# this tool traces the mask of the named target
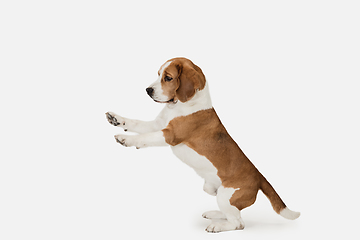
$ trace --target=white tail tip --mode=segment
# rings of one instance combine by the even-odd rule
[[[285,218],[290,220],[294,220],[298,218],[300,216],[300,212],[295,212],[286,207],[280,211],[280,215]]]

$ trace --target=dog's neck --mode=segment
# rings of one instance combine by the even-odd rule
[[[185,116],[196,112],[202,110],[204,110],[212,108],[212,104],[209,91],[208,83],[206,81],[205,87],[201,90],[196,91],[195,95],[189,100],[185,102],[178,101],[175,103],[168,103],[166,107],[172,109],[172,111],[176,111],[179,117],[180,116]]]

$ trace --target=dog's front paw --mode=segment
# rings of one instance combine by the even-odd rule
[[[125,136],[120,135],[116,135],[114,136],[116,141],[122,145],[126,147],[127,147],[127,145]]]
[[[116,114],[115,114],[111,112],[107,112],[106,115],[107,119],[109,123],[115,126],[117,126],[121,124],[116,117]]]
[[[134,146],[138,149],[142,147],[141,144],[136,141],[136,136],[128,135],[123,135],[119,134],[121,135],[116,135],[114,136],[116,141],[122,145],[126,147],[130,147]]]
[[[121,117],[120,116],[115,114],[116,113],[108,112],[106,113],[106,117],[109,123],[115,126],[123,127],[125,132],[126,131],[128,130],[125,127],[125,120]]]

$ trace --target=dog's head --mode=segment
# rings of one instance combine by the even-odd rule
[[[206,81],[201,69],[188,59],[184,58],[175,58],[169,60],[159,68],[161,69],[158,72],[159,77],[153,84],[149,86],[146,90],[148,94],[154,101],[162,103],[168,103],[172,102],[176,103],[179,99],[181,102],[185,102],[193,98],[196,92],[203,89]]]

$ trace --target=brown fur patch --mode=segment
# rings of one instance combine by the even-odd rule
[[[235,206],[240,210],[251,205],[255,202],[258,190],[265,188],[264,192],[272,202],[274,208],[277,212],[285,207],[285,205],[278,196],[271,186],[241,150],[225,129],[213,108],[205,110],[202,110],[186,116],[177,117],[170,121],[167,127],[161,131],[163,131],[166,142],[173,146],[183,143],[194,150],[199,154],[206,157],[215,167],[224,187],[239,188],[230,199],[230,203]]]

